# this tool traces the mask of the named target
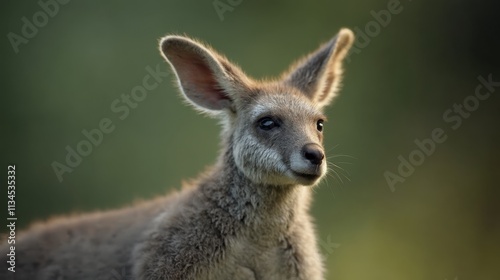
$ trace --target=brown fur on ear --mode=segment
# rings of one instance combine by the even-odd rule
[[[354,33],[350,30],[343,27],[335,37],[297,63],[293,65],[287,73],[283,75],[284,82],[299,89],[310,99],[315,102],[321,107],[328,105],[336,94],[339,88],[342,77],[342,62],[351,46],[354,40]]]
[[[160,43],[160,50],[165,60],[169,63],[176,74],[179,86],[184,96],[192,104],[198,109],[204,112],[210,113],[214,113],[225,109],[234,110],[234,106],[233,102],[238,99],[240,94],[247,91],[251,80],[236,66],[227,60],[224,56],[196,41],[182,36],[165,36]]]

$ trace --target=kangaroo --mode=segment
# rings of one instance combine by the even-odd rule
[[[209,47],[195,40],[181,36],[166,36],[160,40],[160,51],[176,75],[181,94],[197,110],[220,120],[222,128],[220,153],[215,164],[180,190],[159,198],[117,210],[54,219],[48,222],[36,224],[17,236],[14,274],[5,268],[0,271],[0,279],[58,280],[67,279],[165,280],[170,279],[264,280],[297,279],[307,280],[324,279],[324,269],[316,241],[313,223],[308,211],[311,201],[311,190],[325,175],[327,167],[322,141],[325,117],[321,110],[331,102],[339,88],[342,75],[342,62],[353,42],[353,33],[348,29],[341,29],[334,38],[294,65],[278,79],[270,81],[257,81],[249,77],[238,67]],[[4,266],[10,259],[8,255],[11,245],[3,241],[0,258]]]

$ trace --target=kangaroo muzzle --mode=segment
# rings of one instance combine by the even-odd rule
[[[310,164],[318,166],[321,165],[325,156],[323,150],[321,146],[317,144],[311,143],[312,144],[307,144],[303,146],[302,151],[303,158],[310,162]]]

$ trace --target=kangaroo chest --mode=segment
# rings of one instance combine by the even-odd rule
[[[272,237],[261,235],[246,236],[229,240],[230,245],[227,250],[224,264],[220,271],[224,271],[224,276],[217,279],[261,279],[263,280],[300,279],[299,275],[300,259],[295,240],[291,240],[290,236],[282,235],[273,235]]]

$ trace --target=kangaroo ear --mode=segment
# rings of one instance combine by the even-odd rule
[[[342,62],[351,46],[353,42],[354,38],[353,32],[349,29],[343,28],[339,32],[333,39],[323,45],[317,50],[306,57],[293,66],[289,72],[284,75],[284,82],[299,89],[309,98],[322,107],[328,105],[336,94],[339,88],[342,77]]]
[[[204,112],[211,113],[217,113],[224,110],[235,111],[234,100],[243,92],[247,89],[249,80],[243,72],[236,66],[232,64],[221,55],[197,42],[191,39],[180,36],[165,36],[160,43],[160,50],[166,61],[170,64],[176,75],[179,86],[185,98],[198,109]]]

